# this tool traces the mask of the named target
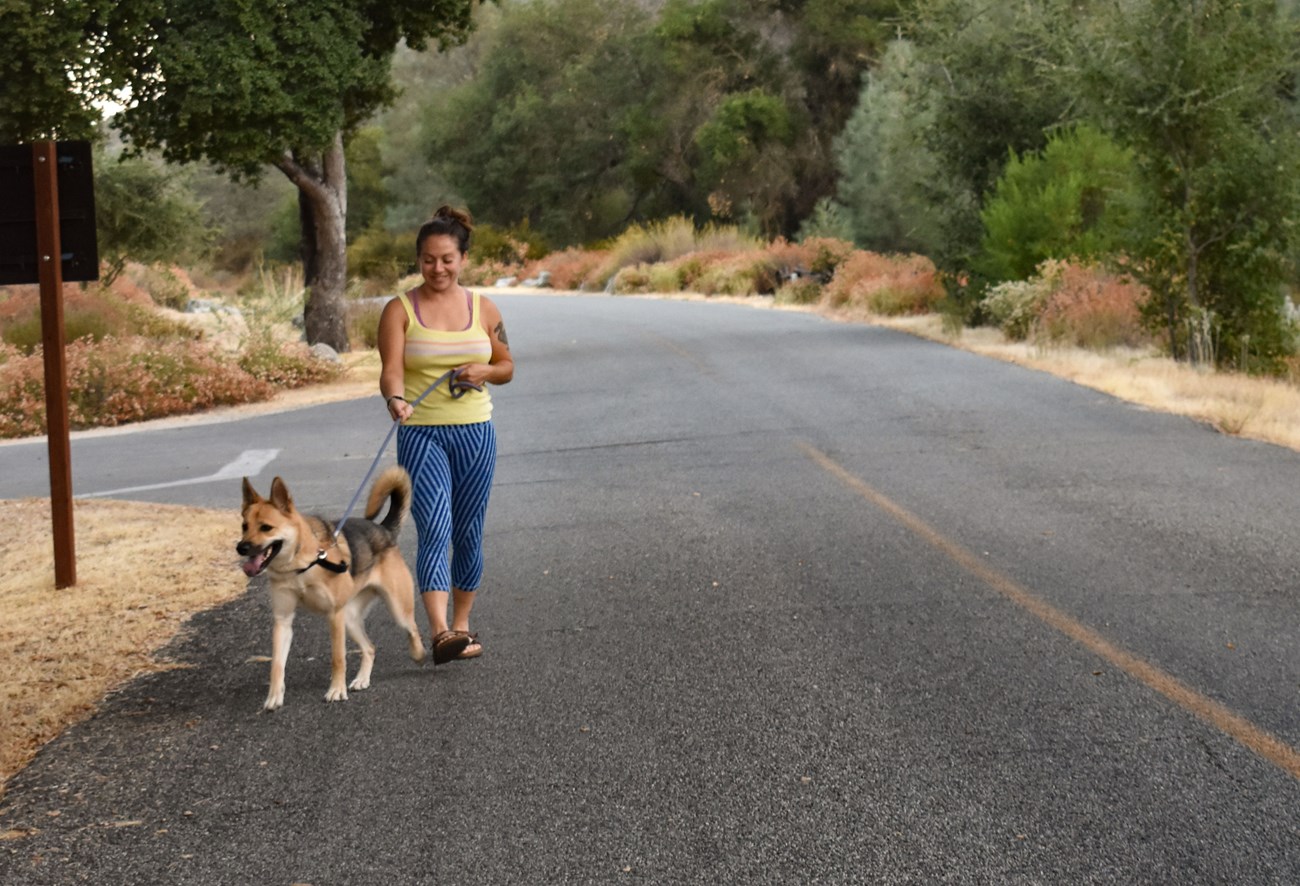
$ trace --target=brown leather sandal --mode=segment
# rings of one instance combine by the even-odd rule
[[[446,663],[457,658],[471,642],[471,637],[467,632],[446,630],[433,637],[432,644],[432,656],[435,665]]]
[[[477,639],[478,635],[475,633],[469,635],[469,642],[465,648],[455,657],[458,659],[472,659],[480,656],[483,651],[482,645]]]

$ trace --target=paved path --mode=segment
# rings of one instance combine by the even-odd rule
[[[39,832],[0,844],[0,883],[151,883],[1291,883],[1300,882],[1300,696],[1296,452],[1235,439],[1040,374],[880,329],[731,305],[611,297],[500,297],[520,371],[497,395],[501,458],[490,518],[487,585],[475,613],[487,652],[480,660],[431,669],[403,659],[399,634],[380,610],[369,619],[380,648],[372,689],[326,706],[326,638],[318,620],[300,617],[283,711],[262,716],[270,622],[260,589],[198,618],[171,651],[192,667],[140,679],[112,697],[101,714],[52,744],[15,780],[0,812],[0,826]],[[279,450],[261,473],[285,475],[306,507],[339,512],[385,431],[382,406],[373,398],[208,426],[80,440],[73,448],[77,491],[138,489],[126,498],[234,507],[237,482],[207,479],[248,452]],[[40,494],[42,447],[0,447],[0,497]]]

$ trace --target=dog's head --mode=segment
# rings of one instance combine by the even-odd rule
[[[265,499],[254,490],[246,476],[243,480],[242,537],[236,547],[237,553],[245,558],[242,568],[249,577],[261,574],[287,547],[289,552],[285,559],[290,560],[296,551],[299,530],[293,503],[286,486],[279,476],[273,479],[270,499]]]

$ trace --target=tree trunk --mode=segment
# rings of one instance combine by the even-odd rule
[[[302,225],[302,255],[305,283],[308,293],[304,316],[306,337],[309,344],[324,343],[341,353],[350,350],[347,333],[345,292],[347,283],[346,226],[347,191],[343,141],[341,131],[322,154],[306,159],[288,151],[276,165],[299,189],[300,220]]]
[[[1171,358],[1176,361],[1180,361],[1182,357],[1179,346],[1177,318],[1177,304],[1172,284],[1165,295],[1165,306]]]

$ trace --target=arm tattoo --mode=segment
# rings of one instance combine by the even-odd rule
[[[494,330],[497,337],[501,344],[508,346],[508,340],[503,322],[499,321]]]

